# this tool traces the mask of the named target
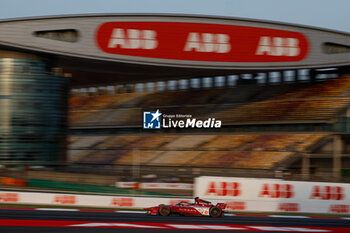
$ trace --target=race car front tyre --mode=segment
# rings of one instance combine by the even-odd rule
[[[160,206],[159,210],[159,214],[162,216],[166,216],[170,215],[170,210],[169,206],[163,205],[161,206]]]
[[[209,211],[210,216],[214,218],[219,217],[222,215],[222,210],[220,208],[213,206],[215,207],[211,207]]]

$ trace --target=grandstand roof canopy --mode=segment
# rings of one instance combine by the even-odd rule
[[[72,73],[72,86],[100,85],[124,82],[130,83],[134,82],[209,76],[296,69],[346,66],[350,65],[350,35],[345,33],[289,24],[232,18],[204,16],[178,15],[156,15],[115,14],[111,15],[83,15],[30,18],[0,21],[0,48],[32,53],[46,57],[55,61],[55,66],[62,67],[65,73]]]

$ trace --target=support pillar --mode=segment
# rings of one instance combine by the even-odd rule
[[[311,82],[314,82],[312,83],[316,82],[316,77],[317,73],[316,73],[315,69],[311,69],[309,73],[310,78]]]
[[[278,72],[280,73],[280,80],[281,84],[287,83],[286,82],[286,76],[287,76],[285,71]]]
[[[223,76],[223,87],[226,88],[228,87],[228,76]]]
[[[295,70],[295,82],[298,83],[300,82],[300,75],[299,70]]]
[[[272,72],[267,72],[266,75],[266,82],[267,84],[271,84],[272,76]]]

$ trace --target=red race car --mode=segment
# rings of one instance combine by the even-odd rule
[[[190,203],[185,201],[181,201],[175,205],[166,205],[162,204],[158,206],[146,208],[143,210],[147,210],[147,214],[154,215],[168,216],[173,214],[189,216],[202,216],[219,217],[223,215],[223,211],[226,207],[226,203],[219,203],[214,206],[211,202],[200,199],[197,196],[194,203]]]

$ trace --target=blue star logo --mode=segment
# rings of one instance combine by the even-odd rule
[[[161,117],[162,113],[161,113],[158,108],[157,111],[153,112],[143,112],[143,128],[146,129],[160,129],[161,127]]]

